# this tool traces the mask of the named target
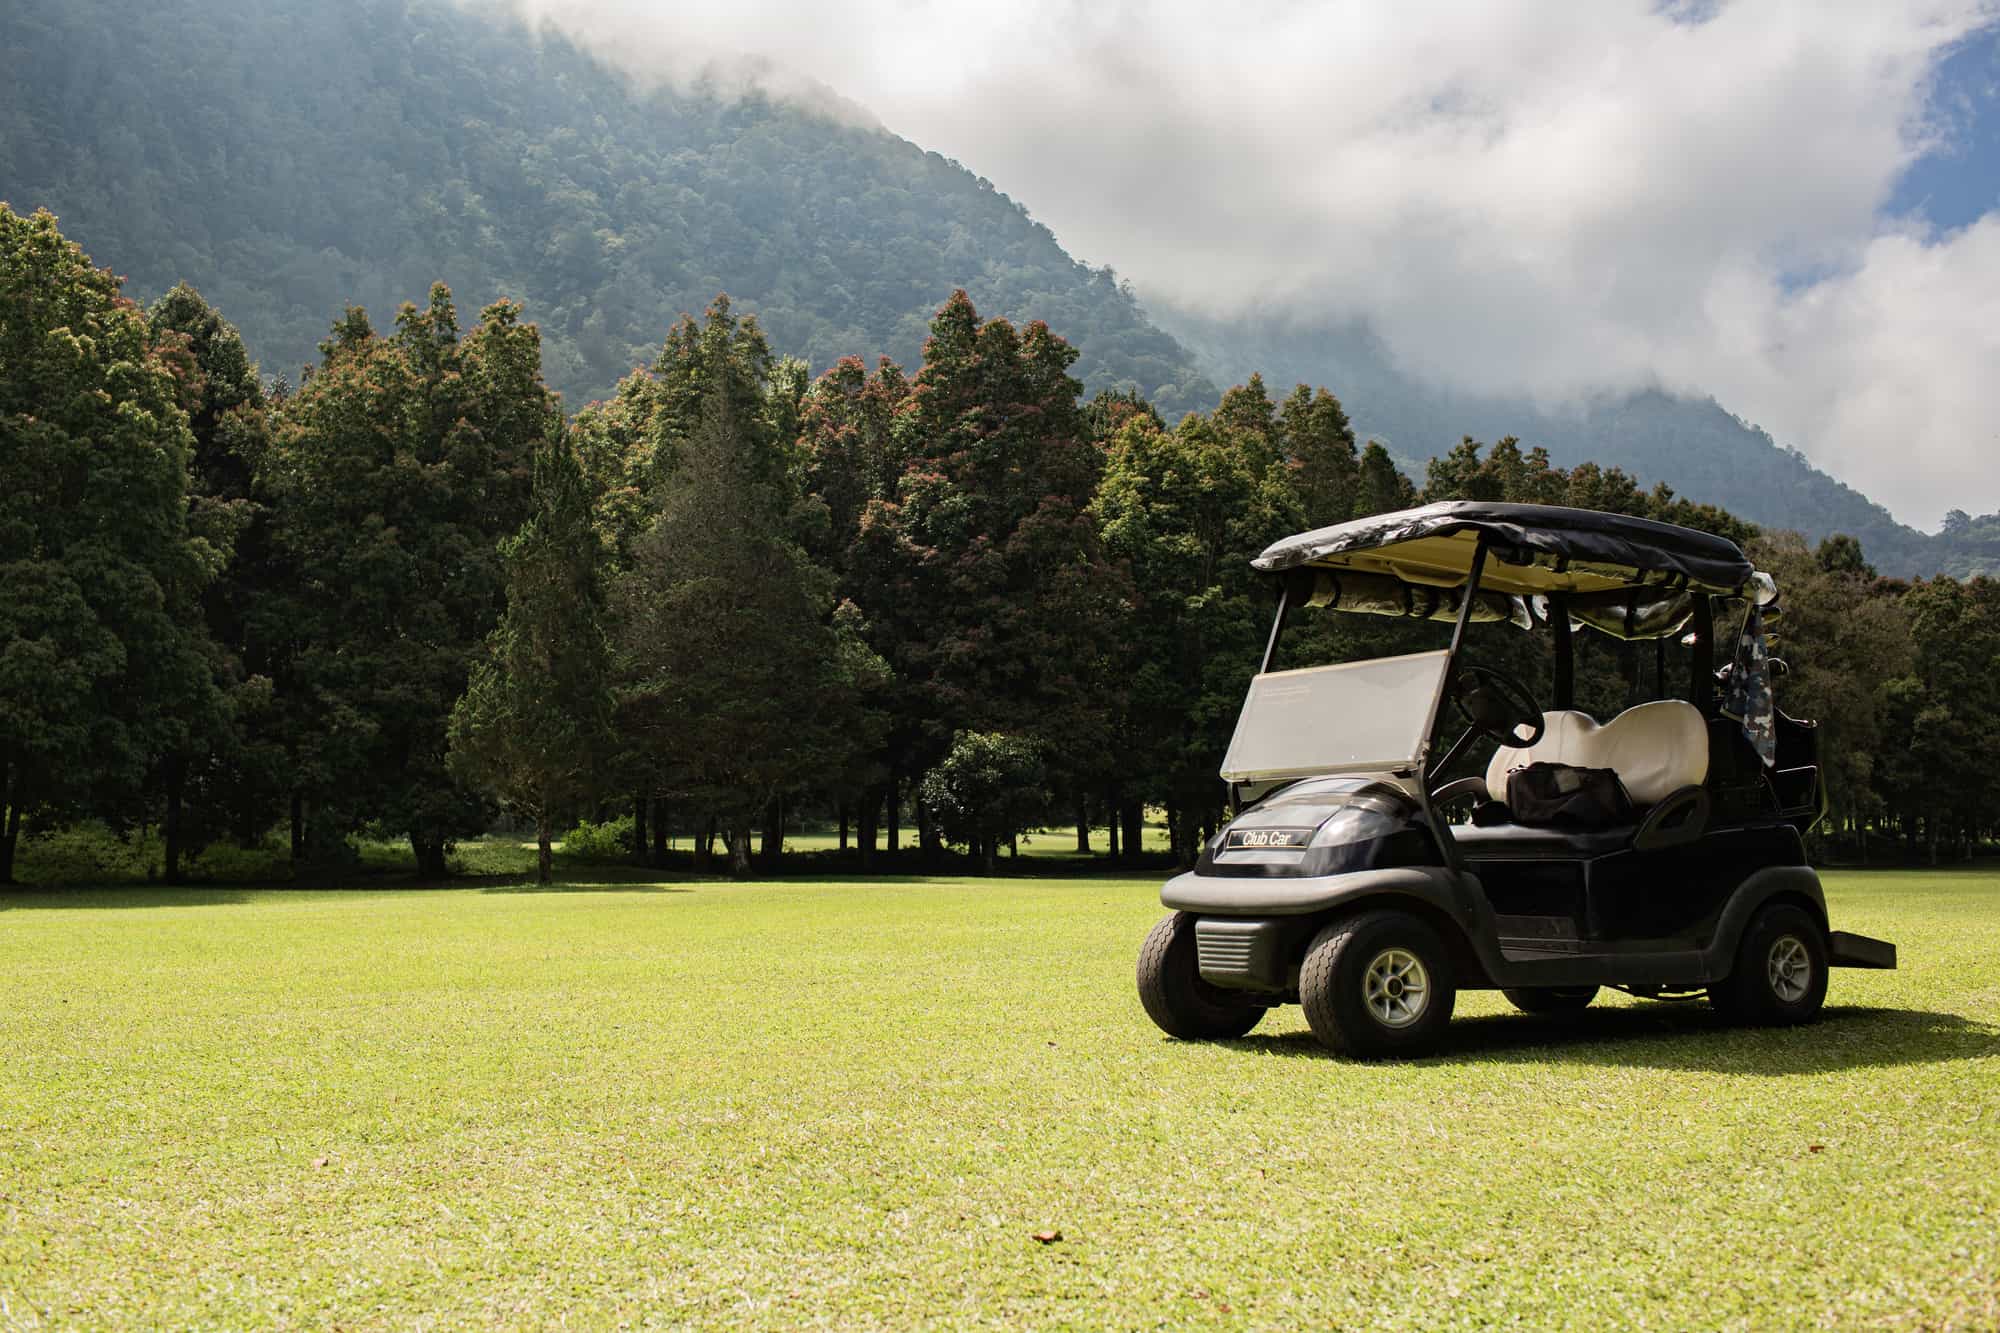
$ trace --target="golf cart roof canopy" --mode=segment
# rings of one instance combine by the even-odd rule
[[[1267,573],[1307,569],[1391,576],[1400,583],[1432,588],[1461,588],[1470,576],[1475,551],[1483,539],[1488,554],[1479,579],[1480,591],[1519,597],[1604,594],[1610,597],[1637,589],[1742,596],[1756,573],[1740,548],[1732,541],[1684,527],[1631,516],[1556,506],[1449,500],[1314,530],[1274,542],[1252,564]]]

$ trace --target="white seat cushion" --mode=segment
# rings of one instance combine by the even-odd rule
[[[1709,760],[1707,729],[1700,712],[1688,702],[1671,700],[1636,705],[1601,726],[1583,712],[1553,711],[1544,714],[1545,733],[1532,748],[1498,748],[1485,772],[1488,790],[1495,799],[1505,801],[1508,773],[1536,762],[1560,763],[1581,768],[1607,768],[1615,771],[1636,807],[1651,806],[1682,787],[1701,784],[1706,778]]]

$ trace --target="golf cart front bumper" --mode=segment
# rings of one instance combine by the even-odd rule
[[[1168,881],[1161,892],[1163,906],[1202,915],[1257,917],[1314,914],[1351,899],[1378,894],[1410,895],[1449,909],[1454,900],[1452,871],[1440,866],[1405,866],[1290,878],[1237,878],[1186,872]]]

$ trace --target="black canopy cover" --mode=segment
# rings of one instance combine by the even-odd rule
[[[1482,591],[1515,595],[1604,594],[1645,587],[1728,595],[1741,594],[1755,572],[1736,543],[1688,528],[1632,516],[1555,506],[1450,500],[1301,533],[1274,543],[1252,562],[1260,570],[1276,572],[1305,567],[1390,574],[1407,583],[1455,587],[1469,574],[1473,551],[1482,537],[1490,554],[1479,583]]]

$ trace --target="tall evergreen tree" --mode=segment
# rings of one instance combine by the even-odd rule
[[[377,336],[360,310],[351,310],[322,346],[323,362],[279,411],[264,481],[276,507],[277,540],[294,579],[284,607],[300,732],[295,771],[322,841],[373,818],[407,833],[421,874],[442,875],[449,841],[484,828],[488,807],[445,769],[446,721],[466,686],[470,660],[505,608],[505,576],[497,545],[528,517],[529,456],[559,420],[558,402],[541,381],[538,333],[508,301],[487,307],[478,326],[461,338],[448,290],[438,285],[424,310],[406,304],[392,336]]]
[[[736,874],[749,872],[751,831],[786,795],[826,783],[875,740],[862,702],[880,667],[833,602],[834,578],[787,535],[798,504],[790,472],[778,464],[771,436],[746,424],[726,381],[712,382],[699,429],[680,443],[658,519],[636,546],[633,563],[615,590],[626,737],[653,756],[660,791],[722,821]]]
[[[176,371],[193,435],[189,490],[189,530],[213,551],[219,573],[202,596],[199,640],[210,662],[216,688],[197,696],[198,715],[179,720],[186,736],[158,761],[165,879],[180,880],[183,855],[231,828],[246,843],[262,835],[275,816],[274,793],[283,792],[286,774],[271,701],[275,665],[251,621],[265,592],[282,585],[281,569],[270,548],[268,510],[255,496],[254,475],[269,446],[268,410],[257,372],[236,330],[191,287],[183,283],[170,290],[147,314],[152,336]]]
[[[600,540],[594,527],[590,493],[569,440],[558,428],[534,460],[530,518],[499,550],[506,573],[507,609],[486,644],[450,721],[450,761],[454,770],[474,784],[496,792],[504,805],[535,822],[540,883],[550,882],[554,819],[604,789],[612,744],[609,646],[605,635]]]
[[[1019,332],[1004,320],[982,322],[964,291],[958,291],[934,318],[922,368],[897,414],[895,430],[902,468],[894,498],[869,509],[855,557],[855,579],[875,592],[863,605],[876,645],[896,672],[905,692],[896,768],[913,777],[941,756],[956,731],[997,731],[1041,741],[1057,774],[1107,747],[1102,695],[1108,683],[1107,650],[1117,609],[1126,598],[1088,512],[1102,463],[1078,407],[1079,384],[1067,374],[1076,352],[1038,322]]]
[[[23,820],[59,813],[128,813],[157,757],[180,745],[213,680],[198,641],[199,597],[216,564],[216,551],[188,532],[187,473],[192,441],[172,365],[152,340],[144,317],[109,272],[94,268],[45,211],[23,218],[0,204],[0,882],[10,882]]]

